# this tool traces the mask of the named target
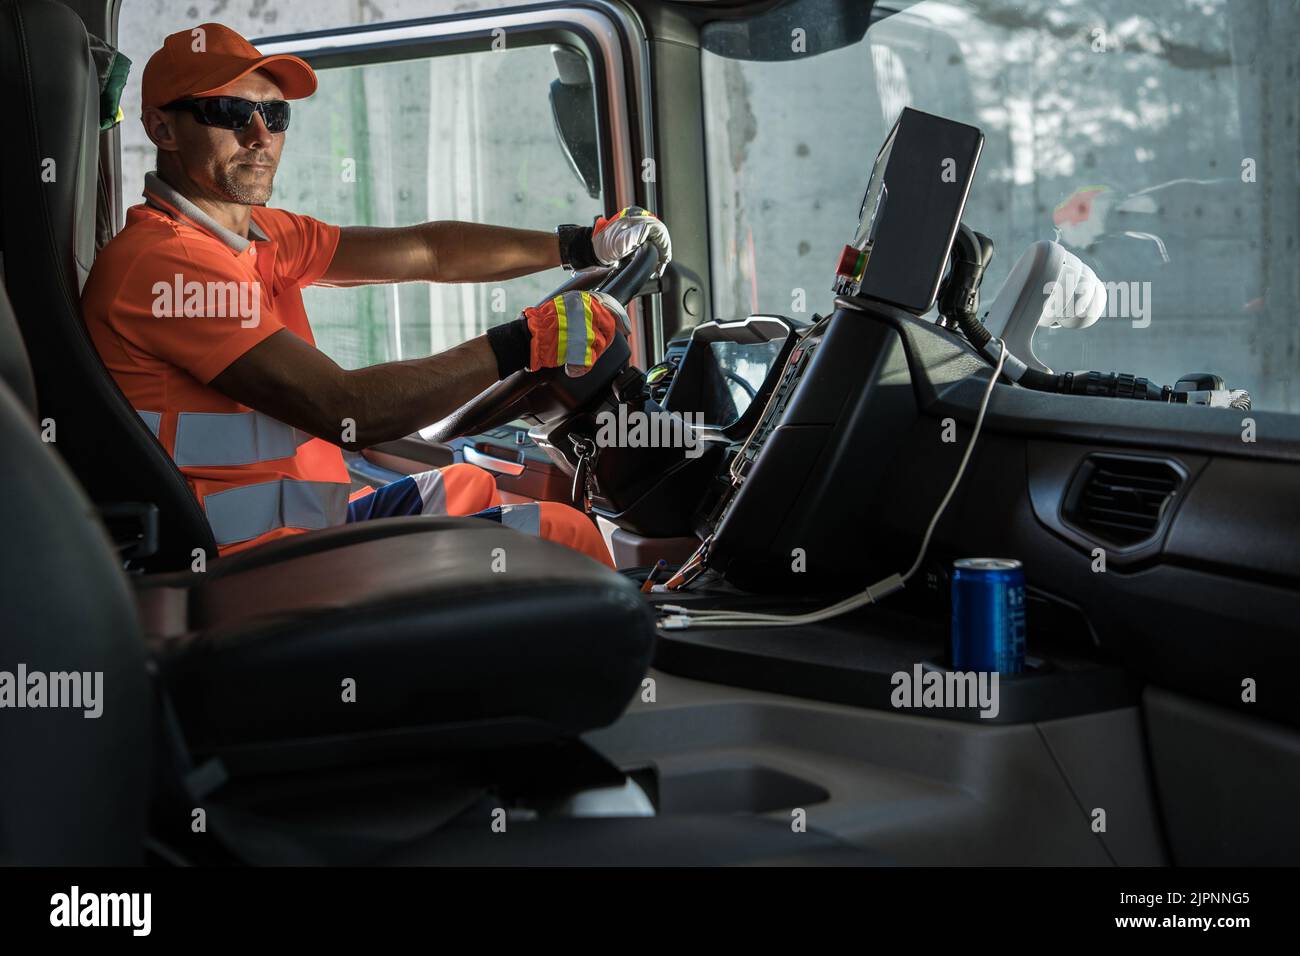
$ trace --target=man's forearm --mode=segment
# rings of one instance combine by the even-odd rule
[[[209,382],[214,389],[233,400],[332,443],[355,449],[403,437],[447,416],[499,379],[498,359],[486,336],[480,336],[431,357],[382,364],[349,371],[341,368],[332,359],[287,329],[281,329],[243,354]]]
[[[497,362],[485,336],[480,336],[431,357],[378,365],[345,372],[339,393],[330,403],[341,434],[344,418],[355,422],[354,441],[348,442],[320,435],[345,446],[358,449],[404,437],[452,413],[497,380]]]
[[[425,223],[422,228],[429,246],[435,274],[429,277],[431,282],[482,282],[508,279],[556,267],[561,265],[558,240],[555,233],[454,221]]]

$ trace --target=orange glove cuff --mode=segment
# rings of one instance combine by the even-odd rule
[[[586,292],[570,292],[553,298],[540,306],[523,310],[531,336],[529,370],[569,365],[588,369],[611,343],[617,324],[616,316],[599,301]]]

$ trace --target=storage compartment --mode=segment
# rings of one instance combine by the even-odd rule
[[[658,812],[665,814],[747,813],[756,814],[806,807],[825,802],[829,797],[827,790],[813,783],[768,767],[753,765],[742,765],[663,773],[658,776]]]
[[[653,670],[654,700],[635,698],[622,718],[608,727],[582,735],[585,743],[641,784],[665,816],[689,813],[752,813],[791,826],[795,807],[805,811],[807,826],[886,854],[903,865],[1158,865],[1167,862],[1161,848],[1137,707],[1037,724],[933,719],[890,708],[851,707],[696,681]],[[1106,834],[1093,832],[1089,809],[1106,806],[1110,817]]]

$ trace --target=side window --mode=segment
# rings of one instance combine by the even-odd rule
[[[395,226],[434,220],[460,220],[550,231],[559,222],[588,223],[604,209],[599,172],[588,166],[586,181],[575,174],[581,160],[562,147],[552,112],[551,89],[562,69],[569,80],[590,68],[576,47],[513,44],[491,51],[484,42],[477,51],[354,65],[318,66],[319,87],[314,97],[295,103],[293,125],[285,145],[272,204],[340,225]],[[469,285],[412,284],[303,291],[318,346],[346,368],[438,352],[512,318],[564,281],[559,269],[497,283]],[[565,88],[567,136],[598,143],[592,85],[579,82]]]

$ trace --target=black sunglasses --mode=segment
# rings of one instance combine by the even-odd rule
[[[251,122],[254,113],[260,113],[269,132],[278,133],[288,129],[290,117],[290,104],[282,100],[254,101],[232,96],[214,96],[208,97],[179,99],[164,106],[163,110],[185,110],[191,113],[199,123],[208,126],[238,131],[245,129]]]

